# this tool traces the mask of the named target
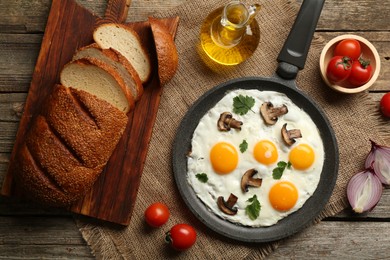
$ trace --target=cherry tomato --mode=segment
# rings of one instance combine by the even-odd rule
[[[159,227],[166,223],[168,221],[170,214],[168,207],[164,204],[159,202],[151,204],[147,209],[146,209],[144,214],[146,222],[151,226],[154,227]]]
[[[349,57],[353,60],[357,60],[360,57],[361,53],[361,47],[359,41],[358,41],[354,39],[347,39],[340,41],[335,47],[333,55],[336,56],[345,56]]]
[[[370,79],[372,75],[372,67],[368,61],[361,58],[358,60],[354,61],[351,68],[351,72],[348,78],[348,81],[351,85],[356,86],[360,86],[368,82]]]
[[[380,104],[380,108],[383,115],[390,118],[390,91],[381,98]]]
[[[329,81],[336,83],[344,80],[348,78],[351,72],[351,67],[352,63],[350,57],[336,56],[329,61],[326,72],[327,77]]]
[[[192,226],[185,224],[177,224],[172,227],[170,231],[166,233],[165,241],[171,245],[175,250],[181,251],[185,250],[189,248],[195,243],[197,235],[195,230]]]

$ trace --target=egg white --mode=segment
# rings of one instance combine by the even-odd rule
[[[238,89],[227,93],[220,101],[203,116],[195,130],[191,142],[192,148],[187,163],[187,179],[197,196],[207,207],[211,211],[222,218],[237,224],[256,227],[273,225],[283,218],[302,207],[305,202],[314,192],[318,185],[324,162],[324,146],[317,128],[315,124],[308,114],[298,107],[284,94],[272,91],[266,91]],[[282,161],[287,162],[290,150],[298,144],[305,143],[311,146],[315,152],[315,160],[312,166],[303,171],[291,168],[285,170],[280,180],[274,180],[272,176],[272,170],[276,167],[276,163],[268,166],[258,163],[253,155],[253,149],[256,143],[264,139],[272,141],[276,146],[279,154],[277,162]],[[229,174],[223,175],[218,174],[214,171],[209,158],[210,149],[217,143],[222,141],[232,144],[237,150],[239,157],[237,168]],[[272,186],[279,181],[289,181],[295,185],[298,191],[298,200],[293,208],[284,212],[276,210],[272,207],[268,199],[268,193]],[[288,113],[280,117],[275,125],[271,126],[265,125],[259,111],[261,104],[270,101],[276,108],[284,104],[288,107]],[[222,112],[231,112],[234,118],[244,123],[241,130],[232,129],[227,132],[218,131],[217,122]],[[239,95],[249,96],[255,99],[255,104],[246,115],[238,115],[233,113],[233,98]],[[240,184],[242,175],[248,170],[254,168],[259,172],[253,177],[262,178],[262,185],[258,188],[252,187],[245,193],[241,191]],[[234,216],[227,215],[219,209],[216,202],[218,197],[222,196],[227,200],[231,192],[239,198],[236,204],[238,211]],[[283,141],[280,133],[283,123],[287,123],[287,129],[300,129],[303,137],[296,139],[296,143],[290,147],[286,146]],[[261,206],[259,218],[251,220],[244,210],[248,204],[247,200],[256,194]],[[195,175],[199,173],[206,173],[208,178],[206,183],[200,182]],[[240,152],[239,146],[244,140],[248,143],[248,148],[244,153]]]

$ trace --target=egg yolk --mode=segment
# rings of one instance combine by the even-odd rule
[[[237,166],[238,162],[238,155],[237,151],[234,146],[228,143],[224,142],[220,142],[220,143],[215,144],[212,148],[210,152],[210,159],[212,166],[217,173],[220,174],[225,174],[229,173],[234,170]]]
[[[270,190],[269,195],[269,200],[273,208],[279,211],[285,211],[289,210],[294,207],[297,201],[298,197],[298,191],[294,184],[290,182],[286,181],[276,183]]]
[[[289,160],[294,168],[300,170],[304,170],[310,167],[313,163],[315,159],[315,154],[313,148],[306,144],[299,144],[291,150],[289,156]]]
[[[275,144],[270,141],[266,140],[261,140],[255,145],[254,150],[254,156],[257,161],[263,164],[268,165],[272,164],[276,162],[278,158],[278,152],[276,147]]]

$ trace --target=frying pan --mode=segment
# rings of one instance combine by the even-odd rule
[[[237,78],[221,84],[208,91],[195,102],[184,117],[178,129],[173,145],[173,172],[178,189],[184,201],[188,207],[198,219],[211,229],[222,235],[236,240],[248,242],[267,242],[277,240],[291,235],[306,227],[316,218],[327,202],[333,190],[337,176],[339,157],[337,142],[331,125],[325,114],[311,98],[297,88],[295,78],[299,70],[303,69],[314,32],[325,0],[305,0],[302,4],[296,19],[288,37],[277,59],[278,65],[275,75],[267,78],[253,77]],[[213,107],[227,92],[238,88],[245,89],[257,89],[263,91],[274,91],[286,94],[297,106],[302,108],[312,118],[318,129],[324,144],[325,154],[325,159],[318,186],[311,198],[306,201],[302,208],[283,219],[273,226],[255,228],[234,224],[217,216],[208,210],[206,206],[199,200],[187,181],[187,155],[191,148],[191,141],[193,133],[199,121],[207,111]]]

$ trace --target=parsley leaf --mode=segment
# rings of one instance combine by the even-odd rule
[[[277,180],[281,178],[285,169],[290,169],[291,167],[291,162],[287,162],[287,163],[283,161],[279,161],[277,164],[277,167],[273,169],[273,178]]]
[[[243,141],[239,146],[241,153],[243,153],[247,150],[248,146],[248,144],[246,140],[244,139]]]
[[[292,165],[290,161],[288,161],[287,165],[287,169],[291,169]]]
[[[259,216],[260,211],[261,207],[260,203],[258,200],[256,195],[252,196],[254,197],[248,199],[247,202],[251,203],[250,204],[246,206],[245,210],[247,215],[248,215],[251,220],[254,220],[258,218]]]
[[[195,175],[198,180],[203,183],[206,183],[208,181],[208,177],[206,173],[199,173]]]
[[[233,112],[240,115],[243,115],[247,113],[253,107],[255,103],[255,99],[249,96],[246,96],[240,95],[233,98]]]

